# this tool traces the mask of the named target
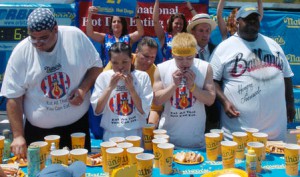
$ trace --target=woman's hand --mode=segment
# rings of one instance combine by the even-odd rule
[[[116,73],[112,75],[109,85],[110,89],[114,90],[112,89],[116,88],[117,85],[119,80],[122,79],[122,73],[118,72],[116,72]]]

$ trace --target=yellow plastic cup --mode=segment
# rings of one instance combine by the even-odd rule
[[[141,137],[139,136],[128,136],[125,138],[126,142],[132,143],[134,147],[140,147],[141,145]]]
[[[57,149],[59,150],[55,150],[50,152],[52,160],[52,164],[61,164],[68,165],[69,151],[65,149]]]
[[[161,155],[160,159],[159,157],[159,161],[160,173],[163,174],[171,174],[172,172],[173,153],[175,146],[173,144],[169,143],[162,143],[157,145],[159,152]]]
[[[131,165],[137,164],[137,162],[136,155],[139,154],[143,153],[144,151],[144,149],[140,147],[131,147],[127,149],[126,148],[128,159],[128,164]]]
[[[247,135],[247,144],[249,142],[253,142],[253,138],[252,134],[255,133],[259,132],[259,130],[255,128],[242,128],[246,131]]]
[[[133,144],[128,142],[125,142],[117,144],[117,147],[121,148],[125,151],[123,151],[122,162],[122,166],[124,166],[128,164],[128,158],[126,149],[131,148],[129,147],[133,147]]]
[[[108,141],[114,142],[118,144],[119,143],[125,142],[125,138],[123,137],[113,137],[108,139],[110,140]]]
[[[153,129],[153,134],[156,135],[163,134],[167,134],[167,130],[163,129],[155,129],[154,131]]]
[[[4,136],[0,136],[0,160],[1,164],[3,161],[3,157],[4,147],[4,143],[5,137]]]
[[[78,133],[72,133],[71,135],[72,149],[83,149],[85,146],[85,138],[86,134],[81,132],[76,132]]]
[[[167,139],[161,138],[159,139],[154,139],[152,140],[153,148],[153,153],[155,157],[154,158],[154,168],[159,168],[159,160],[161,156],[161,155],[158,149],[157,145],[163,143],[167,143],[168,141]]]
[[[213,161],[217,160],[219,154],[220,142],[220,135],[216,133],[207,133],[205,134],[206,150],[206,155],[208,160]]]
[[[102,163],[103,171],[105,172],[109,172],[107,162],[107,157],[106,150],[109,148],[116,147],[117,144],[114,142],[110,141],[107,141],[103,142],[100,144],[102,157]]]
[[[263,153],[262,156],[262,160],[265,160],[266,154],[266,147],[268,138],[268,134],[259,132],[258,133],[254,133],[252,134],[253,138],[253,142],[259,142],[263,144],[264,144],[263,152],[261,153]]]
[[[230,168],[234,168],[235,166],[235,154],[237,147],[238,144],[236,142],[232,141],[222,141],[221,143],[222,159],[223,169]]]
[[[154,136],[153,131],[155,129],[155,125],[153,124],[147,124],[142,128],[143,136],[143,141],[144,149],[147,150],[152,150],[152,140]]]
[[[236,158],[239,159],[244,159],[245,157],[245,149],[247,138],[247,133],[243,132],[234,132],[232,133],[233,139],[233,141],[237,143]]]
[[[44,137],[44,139],[48,144],[48,150],[50,153],[51,143],[54,142],[55,144],[56,149],[61,149],[59,148],[60,140],[60,136],[58,135],[48,135]]]
[[[299,146],[300,143],[298,143],[300,139],[300,133],[296,134],[297,145],[298,144]],[[300,126],[296,126],[296,129],[299,130],[300,130]]]
[[[169,135],[165,134],[156,134],[158,135],[154,135],[154,139],[166,139],[168,143],[169,141]]]
[[[211,128],[210,133],[216,133],[220,135],[219,142],[223,141],[223,137],[224,131],[220,129],[212,129]],[[218,154],[221,155],[221,147],[219,146]]]
[[[257,163],[256,172],[260,173],[262,169],[261,166],[262,157],[264,146],[264,144],[259,142],[248,142],[247,145],[248,149],[252,149],[254,150],[257,157]]]
[[[44,141],[36,141],[38,142],[34,142],[29,145],[31,145],[38,146],[40,149],[40,170],[44,169],[45,168],[45,164],[48,152],[48,143]]]
[[[70,154],[72,163],[76,161],[81,161],[86,164],[87,160],[87,158],[88,150],[86,149],[74,149],[70,151]]]
[[[153,166],[153,162],[154,156],[153,154],[146,153],[136,154],[137,164],[137,176],[140,177],[152,177]]]
[[[296,144],[286,144],[285,147],[284,153],[286,169],[286,174],[292,176],[298,176],[298,172],[299,156],[298,154],[300,149],[300,146]]]
[[[122,163],[123,151],[125,151],[121,148],[115,147],[111,148],[106,149],[107,163],[108,167],[108,171],[111,176],[112,171],[117,168],[122,167]]]

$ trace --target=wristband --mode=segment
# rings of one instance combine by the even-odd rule
[[[193,92],[195,90],[196,86],[195,82],[190,90],[190,92]]]

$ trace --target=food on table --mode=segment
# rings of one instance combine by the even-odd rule
[[[179,161],[179,162],[190,163],[200,162],[201,160],[201,155],[194,152],[180,152],[176,154],[174,158],[175,158],[175,160]]]
[[[89,156],[87,159],[87,164],[91,165],[92,166],[101,165],[102,163],[102,156],[99,152],[98,154],[94,154]]]
[[[20,166],[26,166],[27,164],[27,159],[25,158],[19,158],[15,156],[15,157],[10,158],[7,162],[9,164],[18,164]]]
[[[285,143],[281,141],[267,141],[266,150],[266,152],[278,154],[284,154]]]

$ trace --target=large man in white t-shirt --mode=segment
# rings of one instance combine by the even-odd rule
[[[97,52],[85,34],[76,27],[64,26],[58,26],[53,14],[49,9],[43,8],[36,8],[29,16],[27,21],[28,25],[28,32],[29,36],[20,42],[13,51],[8,62],[1,90],[1,94],[7,98],[7,112],[13,134],[13,141],[11,145],[12,151],[15,155],[23,157],[26,156],[27,145],[35,141],[43,141],[45,135],[55,134],[60,135],[60,147],[68,146],[71,149],[71,141],[70,134],[74,132],[86,132],[86,148],[90,150],[90,142],[87,110],[88,112],[90,94],[89,90],[102,69],[102,63]],[[23,114],[26,120],[24,129],[23,126]]]
[[[259,17],[260,15],[256,7],[247,5],[240,8],[236,17],[238,26],[238,30],[236,34],[221,43],[215,50],[211,57],[211,64],[217,92],[217,97],[222,104],[221,121],[222,128],[224,131],[225,139],[232,139],[231,133],[237,131],[243,131],[244,128],[256,128],[261,132],[269,134],[269,140],[285,140],[285,136],[287,127],[287,120],[291,121],[294,118],[295,112],[291,77],[294,76],[282,49],[275,41],[259,33],[260,24]],[[222,85],[217,84],[220,80],[224,81]]]

